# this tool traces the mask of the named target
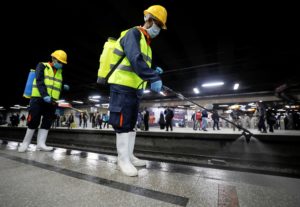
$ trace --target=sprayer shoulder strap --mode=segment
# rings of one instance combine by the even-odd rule
[[[124,54],[113,67],[109,72],[106,77],[107,82],[109,78],[114,71],[122,61],[125,57],[127,55]]]

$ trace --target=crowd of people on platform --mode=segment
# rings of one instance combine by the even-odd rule
[[[210,111],[198,109],[194,111],[189,120],[183,120],[183,127],[190,127],[194,130],[206,131],[212,128],[212,130],[220,130],[223,128],[232,128],[232,131],[241,130],[234,125],[238,125],[247,129],[257,129],[263,133],[272,132],[275,130],[295,130],[300,129],[300,119],[299,114],[293,111],[289,111],[285,113],[279,113],[270,107],[265,107],[262,103],[258,102],[254,113],[241,110],[237,108],[232,109],[230,113],[224,113],[222,111],[214,109]],[[101,113],[97,111],[93,113],[82,112],[80,113],[74,113],[71,111],[66,114],[61,115],[57,113],[52,124],[52,128],[63,127],[67,127],[68,129],[79,128],[87,128],[100,129],[109,128],[109,113],[105,112]],[[161,130],[172,131],[175,124],[173,119],[174,117],[174,109],[168,107],[160,112],[159,119],[155,121],[150,119],[155,116],[150,115],[148,107],[144,107],[138,114],[136,129],[145,131],[149,131],[149,125],[152,127],[158,125]],[[9,117],[8,126],[19,127],[17,126],[25,127],[27,124],[27,116],[23,113],[12,113]],[[235,124],[231,124],[222,119],[222,117],[234,123]],[[3,115],[2,117],[3,123],[6,123]],[[191,125],[187,124],[190,120]]]

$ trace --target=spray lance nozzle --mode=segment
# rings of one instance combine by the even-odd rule
[[[242,133],[242,134],[245,138],[247,144],[249,144],[250,140],[253,135],[251,132],[247,131],[244,130]]]

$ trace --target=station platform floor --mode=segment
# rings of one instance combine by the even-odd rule
[[[0,145],[0,207],[51,207],[55,206],[69,207],[111,207],[161,207],[181,206],[194,207],[278,207],[300,207],[300,179],[277,176],[216,169],[162,162],[147,161],[147,166],[138,168],[138,177],[126,177],[117,168],[115,156],[58,148],[51,152],[36,151],[35,145],[31,144],[29,151],[22,153],[17,152],[18,142],[10,142]]]

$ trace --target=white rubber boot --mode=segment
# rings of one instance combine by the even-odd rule
[[[137,167],[146,166],[146,161],[144,160],[139,159],[136,157],[135,157],[133,153],[134,149],[135,141],[136,137],[136,133],[135,131],[133,132],[129,132],[129,154],[130,160],[133,165]]]
[[[37,141],[37,145],[36,150],[47,151],[52,151],[53,149],[53,147],[49,147],[45,145],[47,144],[45,144],[49,130],[43,129],[39,129],[38,132]]]
[[[21,142],[21,146],[18,147],[18,152],[25,152],[27,149],[29,145],[30,144],[35,131],[35,129],[30,129],[28,127],[24,138],[22,144]]]
[[[130,161],[128,152],[129,148],[129,133],[116,133],[117,136],[116,143],[118,155],[118,165],[122,172],[124,174],[128,176],[136,176],[138,175],[138,171],[137,170],[132,164]]]

